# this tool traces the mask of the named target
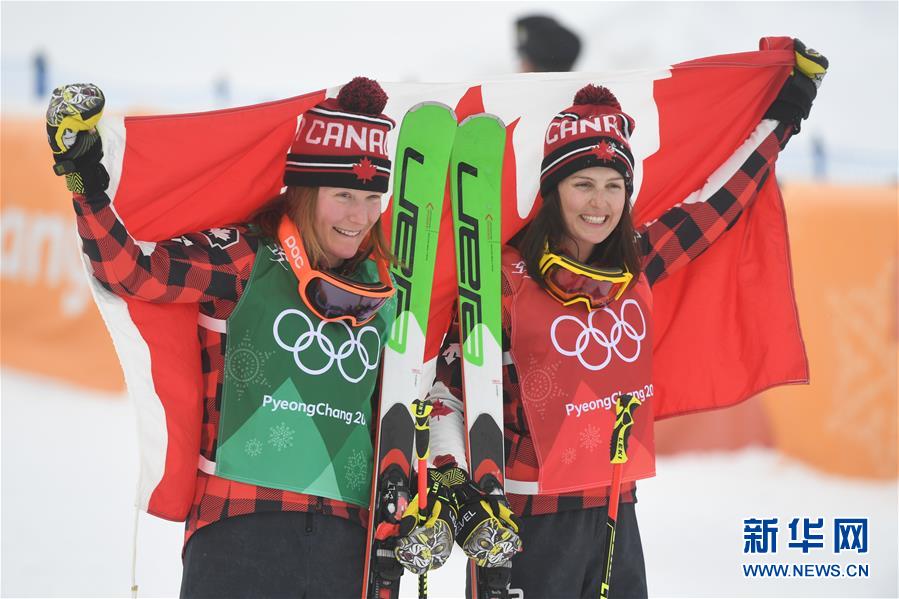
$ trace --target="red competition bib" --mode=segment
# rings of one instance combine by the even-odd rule
[[[537,480],[515,480],[515,472],[506,472],[506,491],[519,494],[558,494],[609,485],[611,481],[610,444],[615,421],[615,403],[620,394],[630,393],[643,403],[632,412],[634,423],[631,429],[622,480],[627,481],[654,476],[652,353],[652,293],[643,274],[619,299],[600,310],[589,312],[582,303],[564,307],[536,284],[527,274],[520,253],[506,246],[503,252],[503,273],[512,288],[511,313],[511,358],[518,372],[521,396],[538,461]]]

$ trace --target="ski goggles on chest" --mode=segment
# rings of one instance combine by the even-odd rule
[[[566,307],[581,301],[592,311],[599,309],[611,302],[620,299],[633,277],[627,270],[598,268],[583,264],[567,256],[549,251],[547,246],[539,263],[539,270],[550,294]]]
[[[312,268],[310,264],[296,226],[289,217],[283,216],[279,226],[279,236],[282,247],[299,282],[299,293],[307,307],[321,319],[326,321],[347,320],[355,327],[366,324],[376,316],[379,309],[392,297],[395,292],[389,273],[387,261],[382,259],[376,260],[379,278],[378,283],[364,283],[330,272],[323,272]]]

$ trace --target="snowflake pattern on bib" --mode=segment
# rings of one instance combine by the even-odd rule
[[[233,378],[237,392],[237,401],[241,400],[246,389],[251,385],[270,385],[264,373],[266,362],[274,353],[273,351],[265,351],[255,348],[247,331],[238,344],[228,348],[225,357],[225,369],[227,374]]]
[[[256,438],[254,438],[247,441],[245,445],[245,450],[246,454],[252,457],[257,457],[262,454],[263,447],[262,443]]]
[[[270,444],[279,452],[289,447],[293,447],[293,438],[295,431],[289,427],[282,421],[278,426],[272,427],[270,429],[270,436],[268,442]]]
[[[369,471],[364,454],[360,451],[354,450],[348,459],[344,467],[346,483],[351,488],[355,490],[362,488],[368,477]]]

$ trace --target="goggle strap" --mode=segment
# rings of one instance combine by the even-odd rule
[[[308,285],[314,277],[319,277],[347,291],[361,295],[375,297],[390,297],[395,291],[384,260],[376,260],[382,289],[374,290],[365,289],[342,277],[327,274],[312,268],[309,262],[302,239],[294,222],[285,213],[282,217],[279,227],[279,237],[282,246],[288,254],[288,261],[302,287]],[[291,255],[293,247],[297,248],[297,256]]]
[[[565,255],[550,251],[548,245],[549,244],[545,244],[543,253],[538,265],[541,275],[545,275],[548,270],[554,265],[556,265],[577,274],[581,274],[599,280],[609,280],[613,282],[620,280],[629,282],[632,278],[627,270],[623,269],[601,269],[584,264]]]

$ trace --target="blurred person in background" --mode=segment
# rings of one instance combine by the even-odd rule
[[[636,482],[615,483],[615,472],[599,451],[594,469],[575,468],[573,452],[626,443],[652,447],[652,393],[640,394],[652,384],[652,311],[652,286],[688,264],[724,235],[752,204],[782,150],[808,114],[828,64],[826,58],[793,40],[795,68],[753,133],[755,149],[728,180],[711,190],[707,200],[679,203],[655,220],[637,227],[630,216],[635,162],[629,139],[636,125],[609,89],[589,84],[576,93],[573,104],[556,115],[547,127],[539,186],[543,202],[533,220],[504,246],[502,262],[502,327],[506,498],[516,518],[523,551],[511,559],[511,588],[524,597],[647,597],[647,585],[643,552],[635,511]],[[446,446],[430,448],[435,455],[452,455],[458,463],[464,455],[462,374],[457,320],[444,341],[430,398],[454,412],[455,418],[442,418],[440,426],[457,426],[456,434],[439,436]],[[603,398],[619,398],[611,419],[566,418],[562,406],[588,406]],[[607,521],[611,514],[617,523],[609,588],[601,589],[605,567]],[[547,398],[546,372],[551,372],[558,390]],[[550,337],[557,351],[578,360],[559,361],[546,338]],[[601,347],[593,362],[584,350],[590,344]],[[615,401],[594,411],[612,410]],[[615,430],[600,430],[604,421]]]
[[[41,101],[45,98],[47,91],[47,82],[48,62],[46,54],[42,49],[38,49],[32,57],[32,63],[34,71],[34,88],[35,98]]]
[[[541,15],[529,15],[518,19],[515,24],[516,36],[516,46],[520,64],[520,72],[570,72],[580,53],[581,45],[579,36],[550,17]]]
[[[247,223],[211,229],[157,243],[149,255],[142,252],[112,209],[100,137],[95,128],[106,102],[100,89],[88,83],[56,88],[46,117],[56,174],[64,176],[72,193],[79,233],[94,276],[111,293],[150,302],[196,302],[200,308],[197,334],[201,340],[204,396],[199,465],[186,526],[181,593],[182,597],[348,597],[361,595],[372,460],[372,411],[381,353],[395,309],[394,289],[388,270],[391,255],[380,224],[382,194],[387,191],[390,167],[386,141],[394,122],[382,112],[388,98],[377,82],[358,76],[331,97],[306,112],[287,157],[283,192],[258,211]],[[339,455],[362,456],[355,480],[321,476]],[[262,377],[240,381],[239,358],[251,351],[266,357]],[[268,430],[300,410],[306,419],[300,434],[269,437]],[[226,435],[250,425],[261,428],[258,438],[229,451]],[[364,140],[337,139],[322,132],[345,131],[351,124],[364,131]],[[317,336],[300,360],[295,341],[304,334]],[[246,414],[247,398],[269,402],[255,414]],[[345,346],[349,337],[351,355],[340,355],[337,369],[332,348]],[[303,409],[322,402],[328,407],[328,416]]]
[[[825,141],[820,135],[815,135],[811,140],[812,169],[814,179],[820,181],[826,181],[828,177],[827,158],[827,153]]]

